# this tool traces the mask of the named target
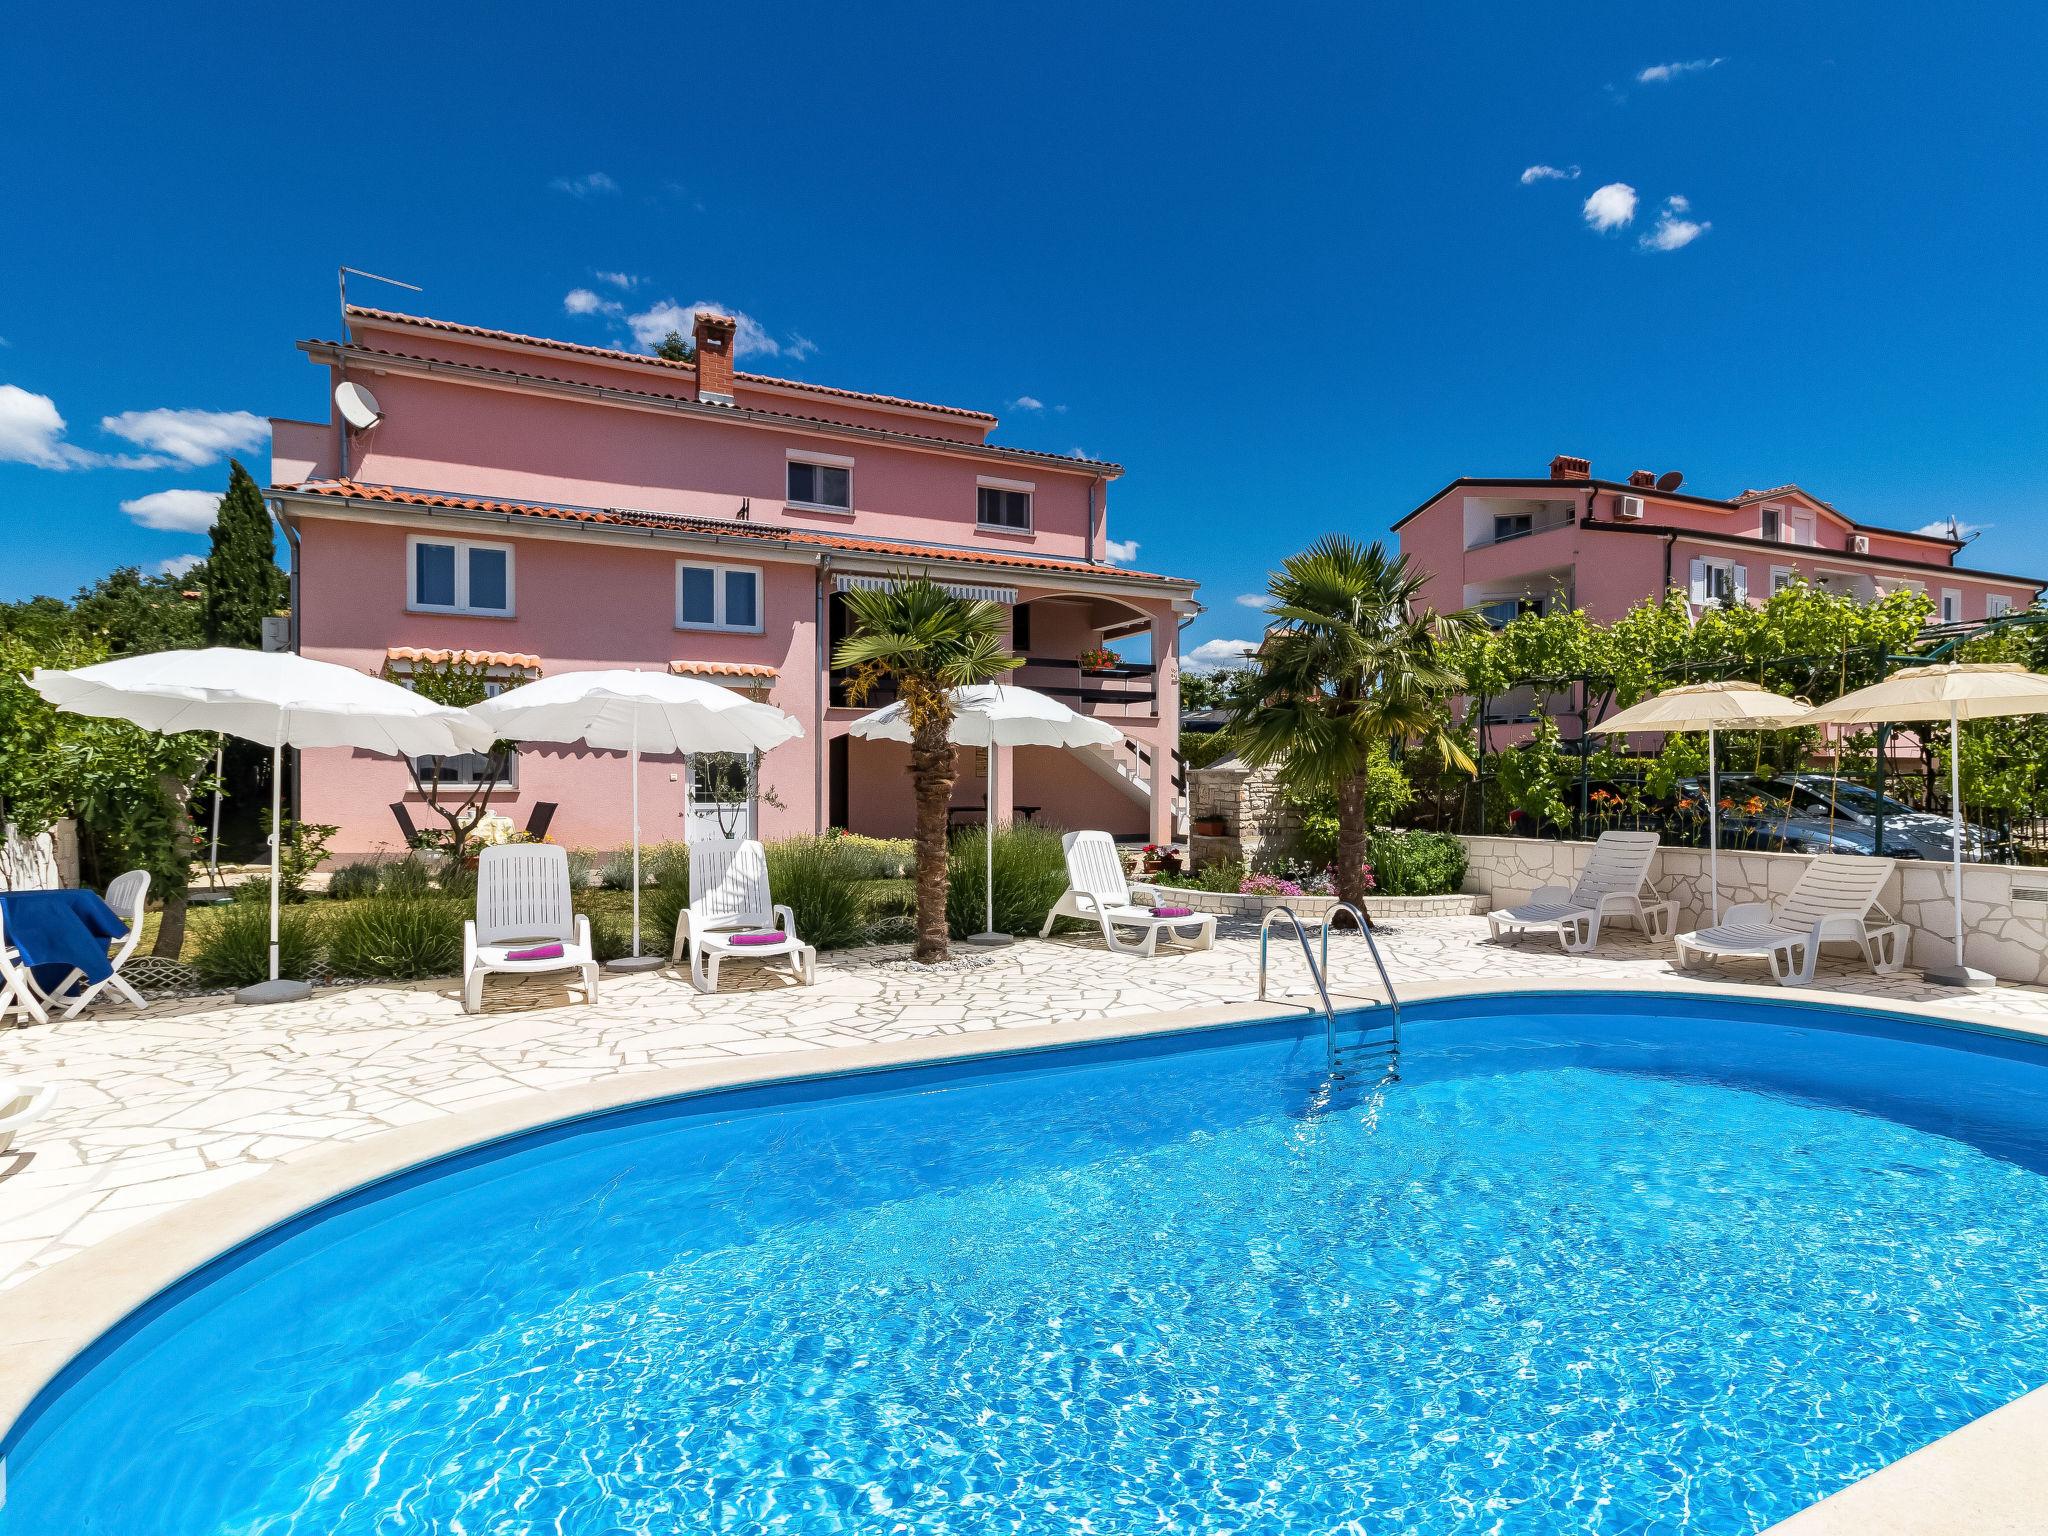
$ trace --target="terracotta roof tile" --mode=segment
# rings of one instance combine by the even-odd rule
[[[513,668],[538,669],[542,663],[538,656],[523,653],[414,647],[389,647],[386,653],[388,661],[422,661],[435,664],[454,662],[464,665],[499,666]]]
[[[767,526],[746,522],[614,508],[583,508],[468,497],[345,481],[313,481],[274,489],[339,500],[446,509],[625,527],[645,527],[919,562],[940,561],[1006,569],[1063,572],[1151,582],[1188,584],[1181,579],[1102,563],[852,537],[801,529]]]
[[[773,666],[724,662],[679,660],[669,662],[669,671],[677,675],[715,677],[737,677],[774,682],[779,676],[779,669]]]
[[[969,442],[923,433],[849,423],[793,412],[772,411],[752,405],[737,407],[708,407],[712,410],[736,411],[752,418],[789,423],[805,429],[823,428],[882,434],[888,438],[922,444],[979,457],[1039,463],[1078,471],[1102,473],[1112,478],[1124,473],[1121,464],[995,444]],[[463,363],[459,366],[509,381],[527,380],[595,389],[588,382],[517,370],[493,368],[483,364]],[[350,343],[352,354],[430,366],[450,367],[449,361]],[[693,395],[672,394],[652,389],[626,391],[615,386],[604,386],[610,393],[629,393],[652,399],[691,405],[700,404]],[[333,345],[325,342],[306,341],[299,344],[306,348]]]
[[[695,364],[616,349],[599,347],[361,306],[349,306],[346,315],[375,322],[402,324],[458,335],[537,346],[567,353],[664,367],[695,377]],[[736,380],[795,389],[836,398],[900,407],[990,423],[999,419],[991,413],[869,392],[856,391],[773,376],[736,371]]]

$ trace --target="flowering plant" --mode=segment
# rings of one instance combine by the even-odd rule
[[[1305,894],[1302,886],[1291,880],[1268,874],[1252,874],[1240,882],[1239,894],[1278,896],[1299,896]]]
[[[1114,652],[1105,647],[1096,646],[1083,651],[1077,659],[1082,669],[1091,671],[1104,670],[1116,667],[1121,664],[1121,658]]]

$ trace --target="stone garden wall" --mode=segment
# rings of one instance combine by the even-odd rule
[[[1287,802],[1278,787],[1276,768],[1250,769],[1234,758],[1219,764],[1188,771],[1191,825],[1207,817],[1221,817],[1226,825],[1223,836],[1195,834],[1191,851],[1197,865],[1242,857],[1254,869],[1284,864],[1302,825],[1300,812]]]
[[[1967,962],[2009,981],[2048,985],[2048,870],[1966,864],[1962,870]],[[1465,836],[1469,857],[1465,890],[1487,897],[1495,908],[1512,906],[1543,885],[1572,883],[1584,865],[1593,844],[1532,838]],[[1952,867],[1948,864],[1903,859],[1881,898],[1882,905],[1911,929],[1910,963],[1921,967],[1948,963],[1952,957],[1953,902]],[[1723,851],[1719,863],[1724,904],[1769,901],[1790,891],[1809,859],[1806,855]],[[1707,916],[1707,849],[1664,847],[1652,867],[1652,882],[1661,896],[1678,901],[1680,930],[1701,927]]]
[[[1334,896],[1272,896],[1193,890],[1161,884],[1157,885],[1163,904],[1186,906],[1198,912],[1256,918],[1277,907],[1287,906],[1304,920],[1321,920],[1335,903]],[[1484,897],[1470,893],[1427,896],[1368,896],[1367,911],[1376,922],[1406,917],[1484,914],[1488,907]]]

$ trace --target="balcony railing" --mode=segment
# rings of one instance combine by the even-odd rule
[[[1084,669],[1075,658],[1026,657],[1022,666],[1005,675],[1005,679],[1048,695],[1080,711],[1112,706],[1150,710],[1157,707],[1156,666],[1131,662],[1104,669]],[[872,689],[861,702],[861,708],[877,708],[894,701],[898,695],[892,683],[885,682]],[[831,678],[831,702],[836,707],[851,707],[844,685],[844,673],[835,669]]]
[[[1491,547],[1527,538],[1573,524],[1576,518],[1570,513],[1533,517],[1530,527],[1511,527],[1505,531],[1495,531],[1469,542],[1466,547],[1468,551]]]

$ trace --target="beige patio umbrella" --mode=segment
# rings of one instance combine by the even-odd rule
[[[1716,732],[1731,729],[1784,729],[1810,722],[1814,713],[1810,705],[1765,689],[1761,685],[1740,680],[1691,684],[1669,689],[1618,713],[1591,728],[1609,734],[1703,730],[1707,736],[1709,759],[1708,814],[1710,853],[1711,912],[1718,923],[1721,913],[1718,873],[1718,831],[1719,809]]]
[[[2048,676],[2014,663],[1947,663],[1903,669],[1881,682],[1846,695],[1814,712],[1813,723],[1858,724],[1947,721],[1951,732],[1952,881],[1954,898],[1954,965],[1923,972],[1931,982],[1982,988],[1996,984],[1993,975],[1967,967],[1964,955],[1964,923],[1961,869],[1964,828],[1960,782],[1960,725],[1965,720],[2048,712]]]

